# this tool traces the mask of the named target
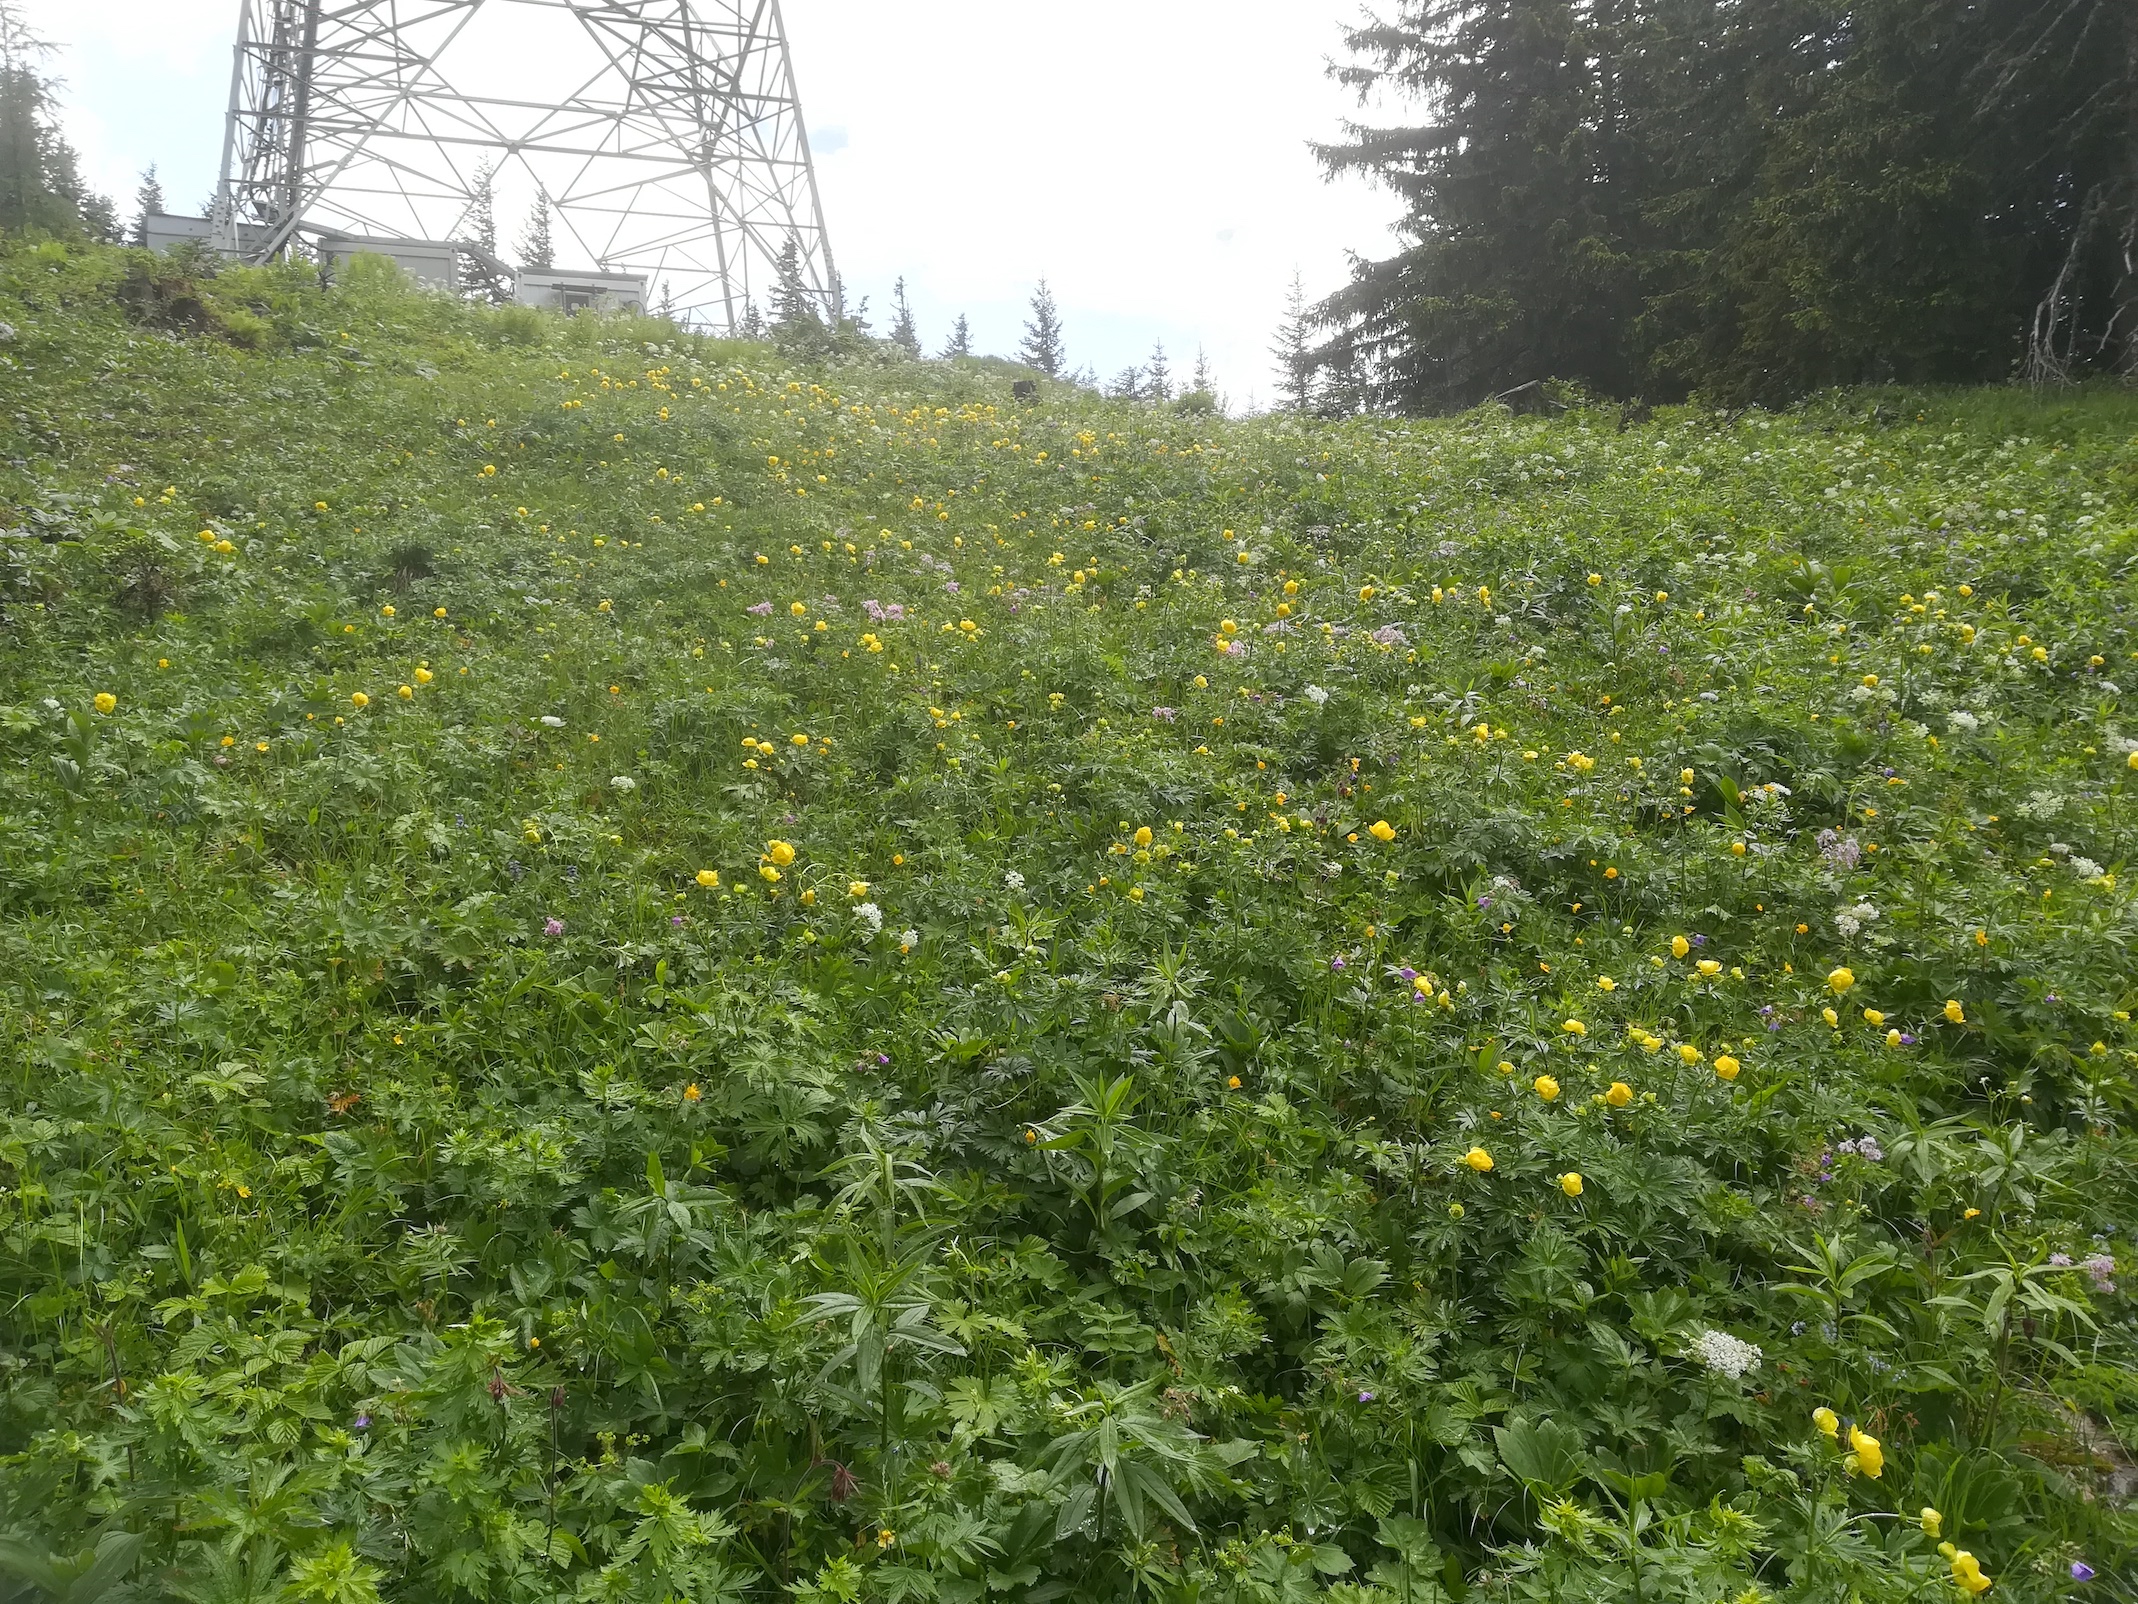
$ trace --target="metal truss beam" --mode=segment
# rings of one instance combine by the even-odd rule
[[[602,270],[643,273],[684,319],[732,332],[773,287],[775,263],[790,240],[796,244],[806,288],[826,316],[839,314],[839,291],[778,0],[242,0],[214,237],[224,249],[259,261],[298,248],[304,230],[450,240],[468,227],[485,162],[550,199],[560,250]],[[543,71],[569,75],[548,93],[514,92],[508,63],[515,48],[534,52]]]

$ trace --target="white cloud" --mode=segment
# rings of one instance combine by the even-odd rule
[[[979,348],[1008,353],[1017,343],[1031,286],[1045,273],[1063,308],[1071,359],[1108,377],[1163,339],[1179,373],[1202,343],[1236,404],[1271,393],[1268,346],[1295,265],[1315,295],[1342,282],[1347,250],[1384,253],[1395,202],[1351,178],[1328,184],[1306,144],[1336,135],[1352,104],[1322,70],[1357,11],[1354,0],[1089,0],[1070,11],[1020,0],[938,0],[898,7],[875,0],[789,0],[785,10],[835,252],[850,289],[884,326],[893,280],[904,274],[927,342],[938,346],[960,311],[970,316]],[[61,45],[70,131],[94,182],[129,204],[137,170],[156,161],[173,207],[192,207],[212,190],[219,158],[237,0],[26,0],[33,26]],[[508,195],[501,233],[518,232]]]

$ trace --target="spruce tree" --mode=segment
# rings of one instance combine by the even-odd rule
[[[32,31],[13,0],[0,0],[0,230],[38,229],[57,234],[87,234],[116,242],[119,233],[115,211],[109,200],[90,192],[80,177],[77,157],[57,127],[54,84],[41,67],[53,48]]]
[[[784,348],[806,355],[820,355],[827,343],[827,330],[806,279],[799,237],[790,233],[776,261],[771,328],[773,336]]]
[[[555,258],[551,204],[545,190],[538,189],[534,207],[530,213],[518,245],[522,267],[546,271],[554,268]]]
[[[1121,369],[1108,388],[1108,394],[1116,399],[1135,400],[1141,399],[1146,395],[1143,370],[1133,365]]]
[[[972,353],[969,319],[961,313],[954,324],[950,338],[941,354],[945,358],[969,357]]]
[[[1204,348],[1199,344],[1197,350],[1192,379],[1193,393],[1214,396],[1214,377]]]
[[[1062,324],[1056,303],[1046,279],[1042,277],[1032,299],[1030,316],[1024,328],[1024,337],[1018,353],[1019,360],[1050,377],[1060,377],[1065,364]]]
[[[908,299],[905,280],[901,275],[894,285],[894,321],[888,340],[910,359],[918,360],[923,353],[913,312]]]
[[[135,202],[135,218],[130,231],[130,243],[137,247],[146,247],[148,220],[151,215],[165,213],[166,205],[156,165],[152,165],[141,174]]]
[[[502,305],[509,297],[505,281],[493,264],[499,259],[495,201],[495,164],[487,158],[477,165],[469,189],[469,198],[458,237],[459,242],[474,249],[464,257],[468,264],[465,290],[472,297]]]
[[[1277,395],[1279,409],[1299,412],[1306,411],[1312,402],[1315,365],[1310,316],[1301,275],[1296,270],[1287,297],[1285,314],[1270,352],[1277,364]]]
[[[1170,370],[1163,342],[1159,339],[1155,341],[1153,351],[1145,366],[1146,381],[1145,392],[1149,399],[1160,402],[1169,401],[1172,397]]]

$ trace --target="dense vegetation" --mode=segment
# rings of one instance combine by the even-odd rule
[[[2111,1591],[2133,1562],[2133,931],[2138,742],[2115,678],[2137,672],[2138,403],[1863,393],[1793,412],[1329,424],[1104,401],[1055,385],[1020,405],[1001,365],[874,359],[812,369],[661,325],[471,309],[362,270],[331,291],[294,269],[199,280],[138,253],[8,241],[0,262],[0,1595],[33,1599],[753,1600],[1890,1600]]]
[[[1352,284],[1326,303],[1319,392],[1325,406],[1447,410],[1533,380],[1567,379],[1604,395],[1776,400],[1847,382],[2059,380],[2090,372],[2138,371],[2138,9],[2124,0],[1400,0],[1351,32],[1347,80],[1389,100],[1325,158],[1384,180],[1405,204],[1404,247],[1388,260],[1360,263]]]

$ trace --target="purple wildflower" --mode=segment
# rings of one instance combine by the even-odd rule
[[[354,1420],[354,1429],[358,1431],[364,1431],[369,1429],[372,1423],[371,1418],[368,1413],[360,1413]]]
[[[943,589],[948,593],[955,595],[960,593],[960,585],[958,581],[953,580],[945,582]]]
[[[1152,716],[1156,721],[1172,723],[1176,716],[1176,710],[1168,706],[1156,706],[1151,711]]]
[[[1330,960],[1331,971],[1342,972],[1347,967],[1345,959],[1341,956],[1336,956]]]
[[[2093,1580],[2096,1574],[2093,1568],[2082,1560],[2074,1560],[2069,1567],[2069,1574],[2074,1581],[2085,1582]]]
[[[565,929],[565,924],[561,919],[551,916],[545,921],[544,934],[553,937],[563,934]]]
[[[1415,980],[1417,976],[1417,972],[1409,966],[1403,966],[1398,971],[1400,978],[1407,984]]]
[[[768,616],[774,611],[773,604],[769,599],[746,608],[746,612],[753,616]]]
[[[2074,1262],[2068,1253],[2057,1252],[2051,1254],[2048,1261],[2051,1266],[2058,1267],[2070,1267]]]
[[[2081,1262],[2080,1266],[2093,1279],[2096,1291],[2113,1292],[2115,1288],[2113,1277],[2116,1266],[2112,1255],[2101,1253],[2090,1256]]]
[[[679,928],[683,926],[686,921],[685,916],[679,914],[671,916],[671,923],[672,927]]]
[[[1363,1404],[1373,1402],[1376,1395],[1372,1390],[1361,1389],[1358,1394],[1358,1401]]]

